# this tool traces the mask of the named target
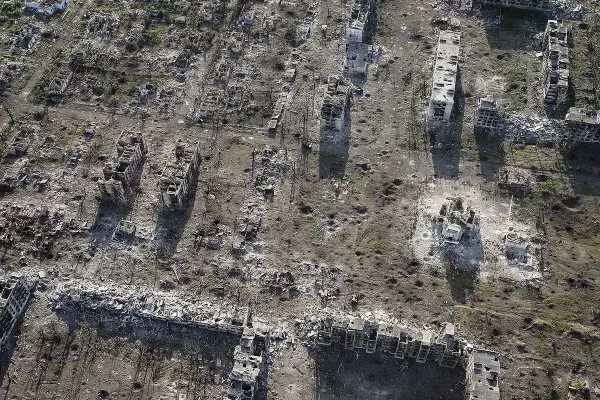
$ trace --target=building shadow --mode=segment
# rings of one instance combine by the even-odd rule
[[[457,73],[456,86],[453,109],[449,122],[445,123],[441,122],[435,123],[428,128],[429,135],[434,177],[449,180],[454,180],[458,179],[462,142],[462,137],[465,103],[465,99],[462,88],[461,70],[459,69]]]
[[[92,248],[102,248],[112,243],[112,237],[121,220],[126,220],[134,206],[138,191],[144,167],[144,162],[142,162],[133,176],[130,184],[126,190],[124,202],[118,199],[102,199],[97,208],[93,226],[90,232],[90,244]]]
[[[521,50],[525,50],[530,51],[533,37],[537,34],[544,31],[549,17],[540,11],[518,9],[514,8],[494,7],[485,6],[481,9],[485,11],[488,20],[491,19],[497,23],[484,24],[487,41],[491,49],[512,51]]]
[[[334,345],[330,347],[319,347],[311,352],[310,356],[314,360],[315,388],[316,400],[386,398],[420,400],[442,398],[448,400],[458,400],[464,398],[465,369],[458,367],[453,369],[441,367],[433,363],[418,363],[412,359],[396,359],[391,355],[379,352],[368,354],[363,350],[346,350]],[[418,385],[413,384],[418,381]]]
[[[349,156],[350,141],[351,135],[351,124],[350,111],[348,110],[345,115],[346,115],[341,132],[336,132],[334,137],[329,140],[325,139],[321,136],[319,151],[319,177],[322,179],[342,179],[345,175],[346,168]]]
[[[159,256],[163,258],[169,258],[173,256],[184,232],[195,205],[198,182],[198,171],[196,171],[192,179],[182,208],[178,210],[171,210],[161,205],[158,210],[156,226],[154,232],[154,236],[153,241],[158,251]]]
[[[600,143],[573,143],[565,146],[561,152],[564,165],[567,172],[567,177],[575,195],[600,196]]]
[[[440,248],[442,265],[446,273],[446,278],[450,287],[451,295],[455,302],[464,304],[468,296],[473,293],[477,279],[479,269],[479,265],[483,259],[483,247],[481,237],[479,232],[466,232],[458,244],[445,244]]]
[[[481,173],[484,179],[488,181],[497,181],[499,168],[506,163],[506,155],[504,145],[503,132],[501,132],[475,128],[474,135],[477,147],[478,157],[480,164]]]

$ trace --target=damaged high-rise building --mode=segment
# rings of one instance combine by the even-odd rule
[[[478,104],[475,122],[475,131],[489,131],[498,129],[503,127],[505,122],[505,115],[498,105],[495,99],[490,95],[479,99]]]
[[[317,337],[317,343],[325,346],[340,345],[349,350],[363,350],[367,353],[383,352],[399,359],[413,358],[417,363],[434,363],[443,367],[454,368],[458,367],[466,369],[466,383],[465,400],[499,400],[499,364],[498,353],[483,349],[475,349],[472,345],[456,336],[454,324],[446,323],[443,331],[438,332],[428,329],[417,329],[402,325],[353,317],[326,316],[320,319]]]
[[[100,194],[103,199],[119,199],[125,201],[128,194],[127,191],[133,182],[135,174],[143,162],[143,158],[147,152],[147,148],[144,135],[139,132],[133,132],[122,132],[116,144],[117,152],[117,160],[113,163],[107,163],[103,169],[103,178],[97,181]]]
[[[347,79],[339,76],[329,76],[321,107],[320,130],[320,138],[321,142],[345,144],[343,143],[348,143],[350,133],[347,127],[349,118],[349,111],[352,97],[351,84]]]
[[[441,31],[439,38],[433,74],[433,82],[428,113],[428,121],[432,123],[449,121],[453,109],[457,78],[458,74],[458,65],[460,50],[460,42],[461,36],[459,32],[453,31]]]
[[[196,175],[200,161],[199,147],[199,143],[189,144],[178,140],[175,147],[175,159],[174,163],[165,166],[160,177],[159,182],[160,200],[163,205],[171,209],[182,209],[185,199],[189,193],[194,179]]]
[[[376,25],[376,12],[377,0],[356,0],[352,5],[346,28],[346,56],[344,64],[344,73],[348,75],[366,75],[367,71],[369,52],[369,47],[368,45],[371,41],[372,35]]]
[[[600,143],[600,111],[596,110],[588,110],[574,107],[569,109],[569,111],[565,118],[565,122],[568,128],[567,135],[567,140],[573,142],[596,143]]]
[[[15,328],[23,314],[26,308],[30,298],[35,288],[35,282],[29,282],[25,277],[15,275],[7,278],[0,279],[0,349],[11,339]]]
[[[563,105],[568,99],[569,78],[570,74],[569,55],[568,43],[570,31],[570,26],[567,22],[558,20],[549,20],[547,26],[544,37],[546,47],[545,52],[546,61],[544,67],[545,84],[544,91],[544,100],[546,104],[553,105]]]

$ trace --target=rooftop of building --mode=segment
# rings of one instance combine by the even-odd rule
[[[460,51],[460,33],[451,31],[442,31],[440,35],[438,43],[437,53],[433,76],[432,101],[450,102],[453,101],[456,87],[456,83],[458,68],[458,62]]]
[[[580,108],[572,107],[566,115],[565,120],[571,122],[577,122],[596,125],[600,125],[600,111],[596,110],[589,110]]]

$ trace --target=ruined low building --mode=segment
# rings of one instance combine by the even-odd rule
[[[26,308],[30,298],[36,286],[34,282],[28,282],[26,278],[17,275],[13,275],[5,279],[0,279],[0,349],[5,346],[7,342],[11,339],[15,328],[22,316]]]
[[[468,360],[466,371],[466,384],[467,388],[466,393],[466,400],[500,400],[499,380],[500,374],[500,364],[497,352],[481,349],[474,349]]]
[[[132,184],[136,173],[143,162],[144,157],[147,151],[147,147],[144,135],[139,132],[127,131],[129,132],[122,132],[116,144],[117,152],[118,157],[114,163],[107,163],[103,169],[103,178],[97,182],[100,193],[103,199],[111,199],[116,198],[124,201],[128,193],[126,191]]]
[[[188,144],[178,141],[175,147],[175,162],[164,167],[159,182],[160,200],[163,205],[171,209],[182,209],[185,199],[189,193],[192,184],[197,172],[200,161],[199,147],[198,143],[192,144]]]
[[[553,105],[563,105],[568,99],[568,94],[570,71],[568,43],[570,31],[570,24],[564,21],[558,20],[549,20],[547,26],[544,37],[546,47],[545,52],[546,62],[544,66],[545,83],[544,92],[544,100],[546,104]]]
[[[13,138],[8,146],[6,154],[7,157],[18,157],[27,154],[29,148],[33,142],[35,136],[33,128],[26,127],[22,127],[19,131]]]
[[[458,65],[460,50],[460,42],[461,36],[459,32],[451,31],[441,31],[439,38],[433,74],[433,82],[427,120],[431,123],[440,122],[449,122],[453,108],[458,70]]]
[[[441,207],[438,215],[436,218],[436,222],[441,229],[441,236],[444,243],[458,244],[465,232],[473,231],[478,229],[479,221],[475,211],[471,209],[470,205],[466,203],[464,199],[460,197],[448,197]]]
[[[320,120],[321,142],[347,143],[349,140],[349,133],[344,129],[347,124],[352,95],[351,86],[350,82],[341,76],[333,75],[329,76],[321,107]]]
[[[34,13],[41,17],[50,17],[63,12],[67,7],[70,1],[71,0],[62,0],[55,2],[43,0],[39,2],[27,2],[25,5],[25,9],[27,12]]]
[[[504,127],[504,122],[505,114],[499,107],[496,101],[492,96],[489,95],[479,99],[478,104],[475,122],[475,129],[479,131],[487,131],[494,130]]]
[[[574,142],[593,143],[600,143],[600,111],[594,110],[588,110],[574,107],[569,109],[569,111],[565,118],[565,123],[569,129],[567,133],[567,140]]]

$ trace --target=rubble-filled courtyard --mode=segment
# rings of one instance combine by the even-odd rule
[[[35,2],[12,0],[0,3],[0,397],[7,399],[172,399],[317,400],[350,399],[600,399],[600,269],[600,167],[600,4],[594,0],[358,0],[332,1],[284,0],[59,0]]]

